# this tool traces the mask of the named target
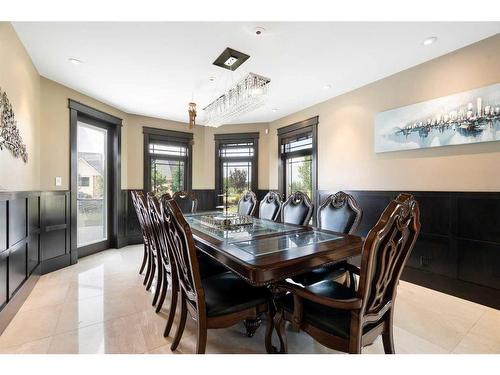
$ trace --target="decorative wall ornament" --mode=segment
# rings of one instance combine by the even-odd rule
[[[500,84],[492,85],[424,102],[403,107],[379,113],[375,116],[375,125],[374,138],[375,152],[383,152],[476,143],[500,140]]]
[[[28,156],[25,143],[24,145],[20,134],[12,107],[6,93],[0,87],[0,150],[9,149],[16,158],[21,157],[25,163],[28,161]]]

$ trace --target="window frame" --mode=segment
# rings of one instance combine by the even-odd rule
[[[279,160],[278,173],[278,190],[286,201],[286,162],[288,158],[312,155],[312,194],[311,201],[317,203],[318,195],[317,191],[318,187],[318,165],[317,134],[317,130],[319,122],[319,115],[311,118],[283,127],[277,129],[278,141],[278,156]],[[312,143],[312,148],[307,150],[299,150],[286,153],[282,149],[282,145],[287,139],[294,138],[311,133]]]
[[[151,166],[152,159],[172,160],[185,162],[184,181],[184,190],[188,191],[192,191],[192,158],[193,133],[146,127],[143,127],[144,141],[144,161],[143,174],[144,178],[143,183],[144,191],[149,192],[151,191]],[[150,154],[150,145],[156,142],[167,144],[176,144],[186,147],[187,151],[187,155],[183,156],[170,155],[154,154]]]
[[[260,132],[252,132],[250,133],[241,133],[219,134],[214,134],[215,146],[215,206],[220,205],[220,201],[218,198],[218,194],[222,194],[222,168],[224,161],[243,162],[252,161],[252,167],[251,171],[252,175],[251,186],[251,190],[256,193],[258,188],[258,170],[259,140]],[[239,143],[248,143],[252,141],[254,151],[253,156],[233,157],[221,157],[220,152],[221,146],[228,144]]]

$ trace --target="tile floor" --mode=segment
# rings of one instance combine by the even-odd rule
[[[14,319],[0,337],[0,353],[147,353],[170,354],[171,337],[162,338],[167,314],[163,311],[156,315],[151,305],[151,294],[145,291],[138,269],[142,256],[142,246],[131,246],[118,250],[113,249],[81,259],[76,265],[42,276],[32,292]],[[399,288],[395,314],[395,345],[397,353],[500,353],[500,311],[401,281]],[[228,329],[208,331],[207,353],[265,353],[264,342],[264,326],[259,329],[253,338],[245,337],[243,323]],[[336,353],[315,342],[304,333],[298,333],[288,330],[289,353]],[[177,353],[193,353],[195,348],[195,323],[189,321]],[[382,343],[379,338],[374,344],[364,349],[363,353],[383,353]]]

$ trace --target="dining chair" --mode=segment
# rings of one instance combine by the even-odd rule
[[[169,252],[171,248],[163,225],[160,202],[154,193],[147,193],[147,205],[150,223],[152,229],[152,233],[151,237],[154,244],[153,248],[156,250],[157,268],[157,291],[159,291],[156,303],[156,313],[160,312],[166,296],[169,284],[171,285],[172,293],[172,300],[169,312],[175,314],[175,305],[172,309],[172,304],[176,305],[176,299],[178,287],[177,282],[177,277],[172,275],[172,268],[171,255]],[[167,322],[166,336],[169,333],[173,318],[169,316]],[[166,193],[159,198],[164,201],[172,199],[170,195]]]
[[[144,283],[146,290],[150,290],[154,280],[157,269],[156,248],[155,250],[152,235],[152,230],[148,210],[147,199],[142,191],[132,191],[132,197],[143,235],[145,250],[144,258],[145,258],[147,265]],[[154,299],[154,305],[157,300]],[[143,258],[143,265],[145,263]]]
[[[281,345],[280,352],[286,352],[287,348],[284,326],[285,321],[291,322],[294,327],[307,333],[324,346],[337,350],[352,353],[361,353],[362,347],[369,345],[381,334],[385,353],[395,353],[393,333],[393,325],[394,307],[400,276],[420,232],[420,216],[418,203],[412,195],[403,193],[389,203],[376,224],[370,231],[363,245],[360,268],[350,264],[341,264],[346,270],[360,276],[357,288],[350,288],[331,280],[326,280],[319,283],[304,287],[287,282],[278,283],[274,288],[274,293],[287,293],[276,299],[277,311],[271,324],[276,326]],[[267,328],[266,347],[268,351],[272,351],[271,340],[272,328]]]
[[[169,200],[165,205],[163,213],[175,260],[179,282],[181,306],[180,319],[171,348],[174,351],[178,346],[184,330],[188,313],[197,323],[197,336],[196,353],[205,353],[207,334],[207,329],[226,328],[246,319],[256,319],[260,314],[269,310],[270,294],[266,288],[253,287],[235,274],[230,271],[203,279],[201,275],[192,232],[175,201]]]
[[[176,201],[176,202],[183,213],[195,213],[197,210],[198,201],[195,195],[191,192],[182,191],[178,191],[173,194],[172,198]]]
[[[139,274],[142,274],[148,263],[149,257],[149,252],[147,240],[144,228],[144,224],[141,212],[138,205],[137,191],[133,190],[129,193],[131,193],[131,197],[133,204],[139,223],[143,239],[144,247],[143,259],[141,263]],[[146,281],[143,282],[146,283]]]
[[[280,212],[282,203],[281,196],[275,192],[269,191],[260,203],[259,208],[259,218],[264,219],[275,221],[279,219]]]
[[[324,229],[345,234],[351,234],[355,232],[362,218],[362,210],[353,196],[342,191],[340,191],[329,196],[320,206],[317,213],[317,225],[320,229]],[[314,269],[308,272],[292,277],[292,280],[303,285],[310,285],[326,279],[337,278],[346,273],[339,269],[332,271],[332,266],[322,266]],[[345,279],[352,283],[354,280]]]
[[[151,269],[146,289],[150,290],[156,275],[156,283],[152,301],[152,306],[157,306],[161,291],[161,286],[163,278],[163,269],[160,255],[159,242],[155,230],[150,211],[150,206],[149,202],[150,197],[155,197],[154,193],[150,192],[145,195],[141,191],[137,195],[139,209],[143,218],[144,224],[144,229],[149,246],[150,249]],[[166,192],[166,197],[170,199],[170,195]]]
[[[257,198],[254,192],[250,191],[248,191],[241,197],[238,203],[238,214],[242,215],[246,215],[253,216],[254,213],[257,206]]]
[[[286,223],[300,225],[306,225],[308,224],[313,213],[313,205],[311,201],[307,195],[303,192],[297,191],[290,195],[282,205],[281,214],[281,222]]]

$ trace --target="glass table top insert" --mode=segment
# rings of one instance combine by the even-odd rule
[[[282,251],[306,246],[328,241],[336,240],[342,238],[342,236],[318,231],[308,231],[310,232],[293,233],[274,237],[259,239],[253,239],[234,243],[233,245],[255,256],[260,256]]]
[[[247,239],[252,239],[263,235],[276,234],[288,232],[299,229],[295,226],[289,225],[256,218],[252,218],[252,224],[248,225],[242,226],[236,230],[226,230],[209,226],[202,222],[201,217],[204,216],[215,216],[220,215],[220,212],[205,212],[185,215],[186,220],[191,227],[191,228],[199,231],[223,241],[230,243]]]

